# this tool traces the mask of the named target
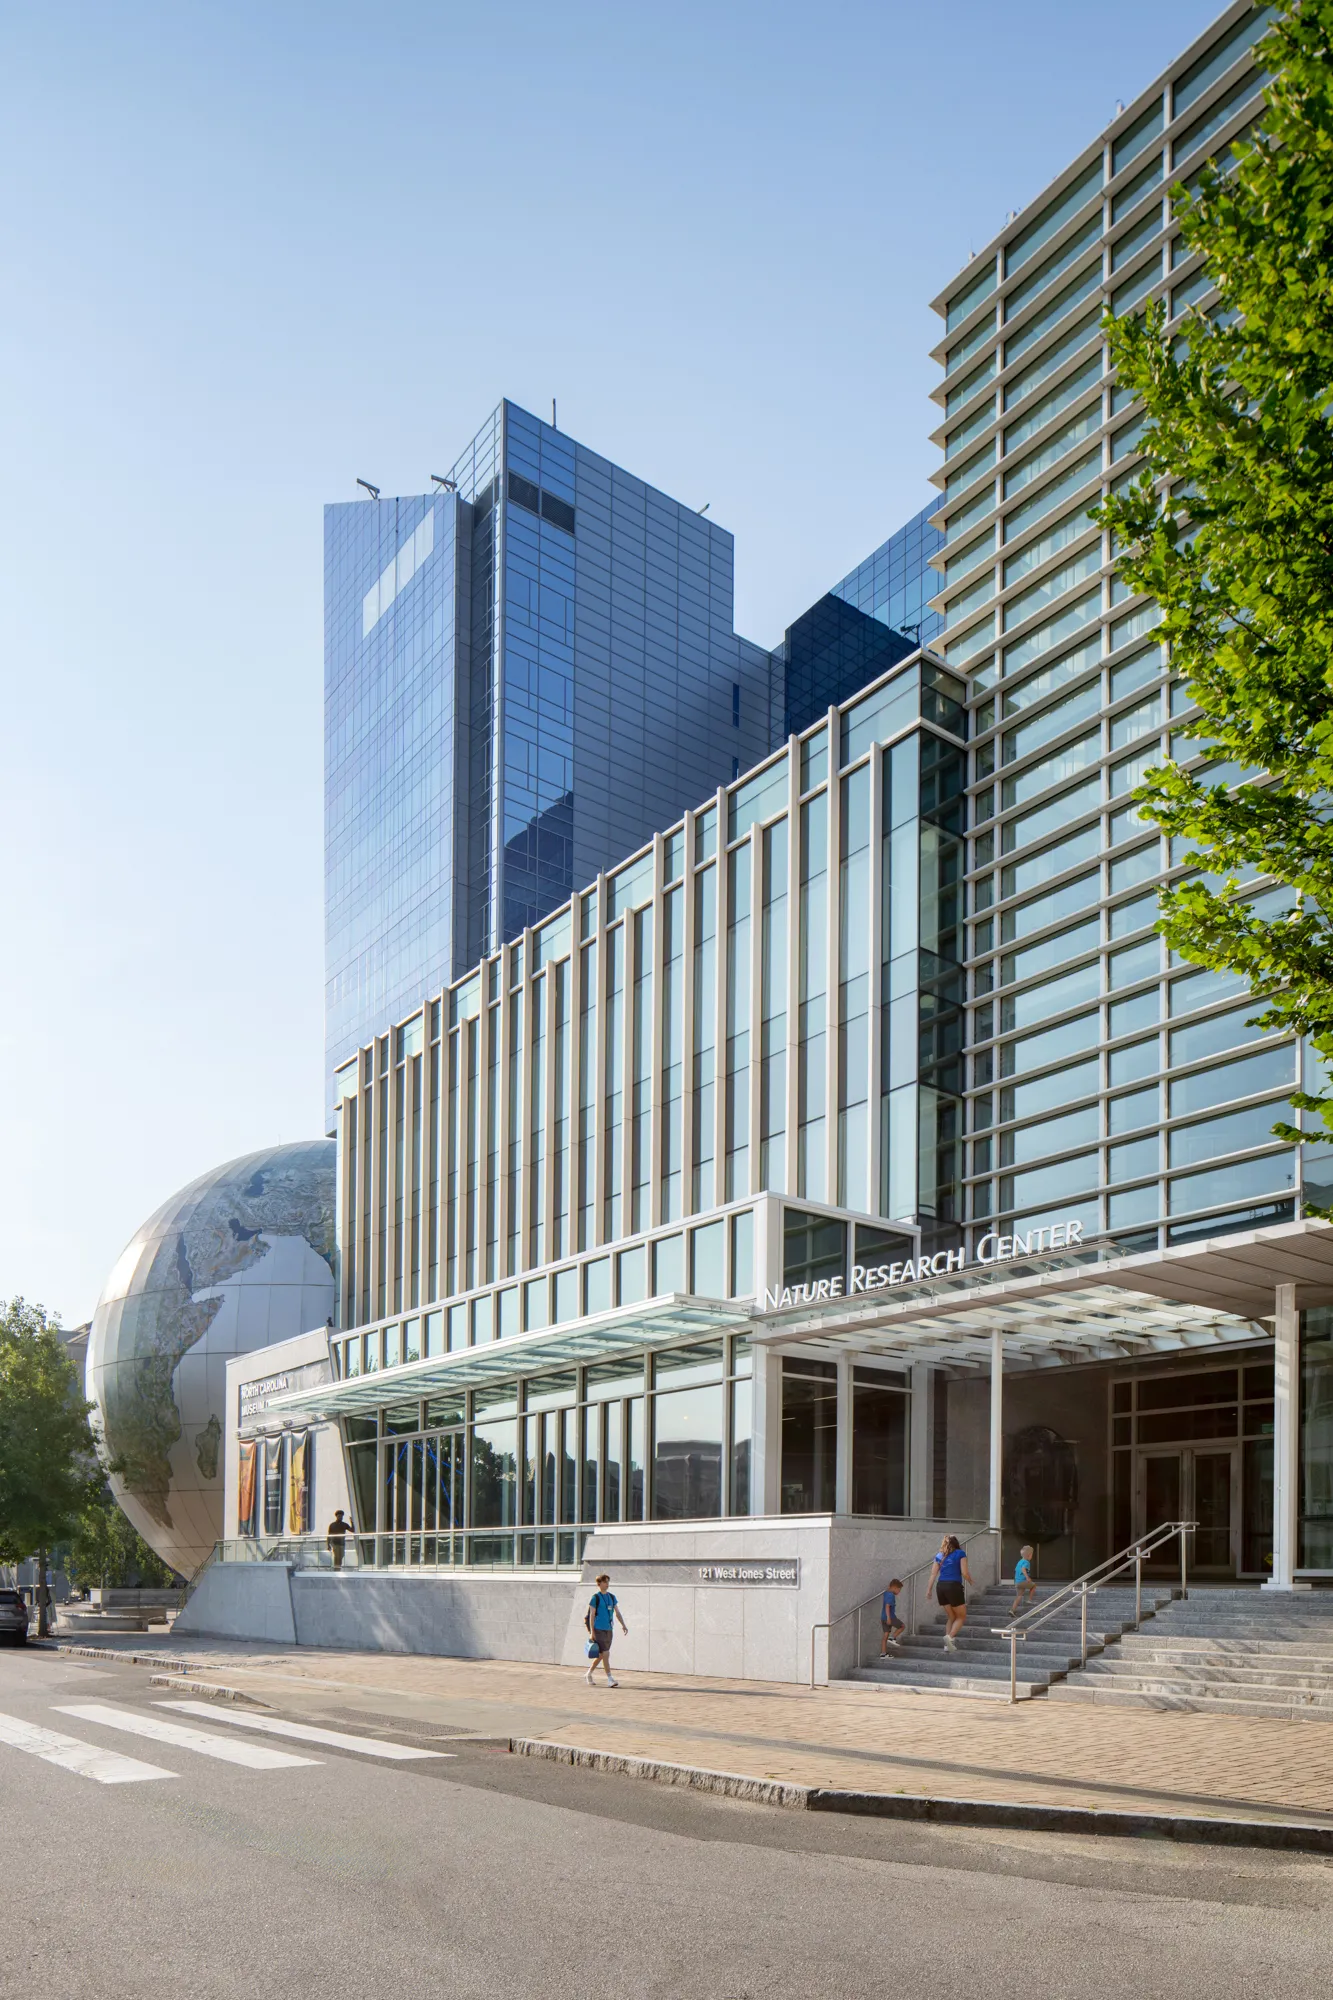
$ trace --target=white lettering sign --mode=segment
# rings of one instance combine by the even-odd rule
[[[942,1277],[964,1270],[968,1261],[966,1250],[958,1248],[899,1262],[869,1266],[853,1264],[846,1295],[864,1294]],[[986,1266],[1036,1254],[1075,1248],[1082,1243],[1082,1222],[1071,1217],[1061,1222],[1011,1234],[987,1233],[976,1247],[976,1262]],[[764,1291],[762,1309],[771,1312],[830,1302],[845,1296],[843,1278],[836,1278]]]

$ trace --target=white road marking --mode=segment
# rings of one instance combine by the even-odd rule
[[[0,1741],[71,1772],[103,1784],[117,1784],[172,1777],[173,1772],[59,1733],[10,1715],[0,1714]]]
[[[391,1760],[400,1761],[450,1757],[454,1754],[378,1740],[326,1728],[257,1715],[249,1712],[222,1713],[202,1701],[158,1701],[158,1707],[205,1717],[213,1721]]]
[[[101,1703],[92,1702],[72,1705],[56,1705],[56,1712],[146,1737],[219,1760],[256,1769],[268,1770],[314,1764],[320,1761],[259,1745],[213,1735],[207,1732],[171,1722],[157,1715],[142,1715]]]

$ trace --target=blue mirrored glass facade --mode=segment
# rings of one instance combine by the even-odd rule
[[[931,502],[795,621],[774,655],[784,702],[785,734],[800,734],[832,706],[842,703],[920,646],[928,646],[944,622],[928,601],[938,587],[938,576],[929,561],[943,545],[942,533],[929,522],[939,503]]]
[[[733,542],[730,533],[507,401],[495,412],[432,495],[347,503],[326,508],[326,1047],[328,1074],[376,1028],[537,920],[595,874],[765,755],[782,721],[774,655],[738,637],[733,626]]]

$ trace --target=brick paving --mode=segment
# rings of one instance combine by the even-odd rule
[[[615,1689],[587,1688],[580,1669],[508,1662],[274,1648],[234,1642],[109,1636],[102,1642],[117,1652],[187,1661],[191,1672],[291,1708],[350,1711],[496,1735],[537,1737],[567,1745],[803,1784],[889,1793],[1238,1818],[1306,1819],[1333,1826],[1333,1722],[1142,1710],[1124,1711],[1031,1701],[1018,1704],[901,1692],[850,1683],[819,1689],[633,1672]]]

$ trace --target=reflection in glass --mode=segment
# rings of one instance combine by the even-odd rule
[[[653,1517],[659,1519],[686,1519],[720,1515],[723,1432],[723,1387],[719,1384],[654,1396]]]

